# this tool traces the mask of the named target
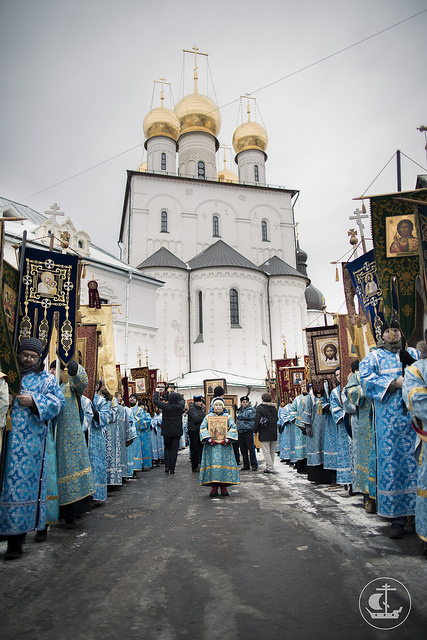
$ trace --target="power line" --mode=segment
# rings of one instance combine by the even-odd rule
[[[427,8],[411,16],[385,28],[333,53],[290,73],[251,92],[247,95],[252,95],[260,92],[276,84],[316,66],[336,56],[376,37],[427,12]],[[92,170],[134,150],[142,146],[145,143],[141,143],[83,170],[35,193],[19,201],[24,202],[42,193]],[[215,110],[220,110],[238,102],[241,98],[237,98],[220,106]]]

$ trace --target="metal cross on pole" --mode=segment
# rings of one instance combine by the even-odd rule
[[[351,220],[355,220],[357,225],[358,225],[360,232],[361,242],[362,240],[363,253],[366,253],[366,247],[364,233],[364,225],[362,221],[362,219],[368,218],[370,216],[369,215],[358,208],[354,211],[355,215],[348,218]]]
[[[60,208],[56,202],[49,208],[53,211],[44,211],[45,215],[51,216],[52,220],[51,234],[50,239],[50,246],[49,248],[52,252],[54,244],[54,238],[56,230],[56,217],[65,215],[64,213],[59,211]]]

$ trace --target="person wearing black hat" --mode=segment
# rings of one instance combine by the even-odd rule
[[[415,433],[411,426],[411,418],[402,401],[402,386],[403,380],[401,355],[411,355],[414,359],[418,359],[418,352],[409,346],[406,352],[402,348],[402,332],[394,320],[389,327],[385,323],[381,329],[381,336],[377,342],[377,349],[373,349],[360,363],[359,368],[361,382],[366,396],[372,398],[374,409],[374,427],[376,439],[377,470],[376,502],[378,515],[389,519],[391,524],[388,535],[392,538],[400,538],[404,535],[407,519],[415,514],[417,468],[413,453],[415,445]]]
[[[252,407],[248,396],[244,396],[240,398],[241,405],[237,412],[237,417],[236,421],[238,434],[238,442],[243,461],[242,471],[250,470],[257,471],[258,467],[254,444],[255,409]]]
[[[192,469],[193,472],[198,472],[199,465],[202,457],[203,444],[200,440],[200,426],[205,416],[205,410],[203,406],[203,397],[199,395],[193,397],[193,401],[190,405],[188,411],[188,432],[190,447],[190,457]]]
[[[183,397],[178,392],[171,392],[168,397],[168,402],[161,402],[159,392],[156,390],[153,396],[153,403],[162,410],[162,433],[164,441],[165,463],[165,472],[171,475],[175,474],[175,469],[180,438],[183,432],[182,427],[182,418],[185,402]]]
[[[46,490],[44,456],[47,432],[47,421],[56,417],[64,407],[64,396],[56,381],[44,368],[42,357],[43,349],[42,344],[37,338],[26,338],[21,341],[18,350],[18,361],[21,380],[21,392],[14,397],[11,413],[12,425],[12,437],[8,437],[4,470],[3,486],[0,496],[0,534],[7,539],[6,561],[20,558],[27,531],[44,530],[46,517]]]

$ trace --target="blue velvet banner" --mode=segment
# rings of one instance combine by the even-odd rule
[[[57,353],[60,359],[67,365],[74,355],[76,344],[76,311],[78,287],[78,256],[25,247],[24,265],[21,276],[22,280],[20,306],[22,314],[19,319],[19,330],[18,337],[19,341],[27,337],[37,337],[43,344],[43,359],[47,355],[54,322],[57,323],[58,336]]]
[[[381,289],[378,282],[376,266],[373,249],[361,256],[346,264],[347,270],[360,303],[365,313],[369,320],[375,340],[381,336],[381,327],[384,321],[384,316],[381,310],[383,301]]]

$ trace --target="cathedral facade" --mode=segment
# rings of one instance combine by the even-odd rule
[[[217,105],[207,96],[198,92],[195,72],[194,92],[180,99],[173,110],[165,107],[162,91],[161,106],[150,111],[143,122],[147,162],[128,174],[119,239],[122,260],[149,276],[165,283],[157,292],[157,325],[156,366],[171,379],[193,371],[209,369],[262,379],[272,360],[283,357],[284,344],[289,356],[307,354],[304,327],[308,325],[307,287],[311,286],[310,305],[319,313],[319,292],[311,285],[306,270],[306,254],[300,252],[296,238],[293,206],[298,195],[298,190],[268,186],[266,178],[268,136],[264,127],[252,121],[249,106],[247,120],[235,130],[233,140],[237,173],[217,167],[221,118]]]

